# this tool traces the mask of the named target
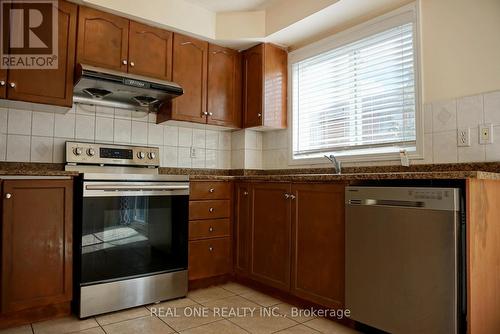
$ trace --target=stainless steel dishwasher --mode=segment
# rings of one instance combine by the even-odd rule
[[[459,323],[459,301],[461,297],[459,277],[460,263],[460,226],[461,222],[459,189],[452,188],[362,187],[346,187],[346,308],[351,311],[351,318],[359,322],[390,333],[458,333]]]

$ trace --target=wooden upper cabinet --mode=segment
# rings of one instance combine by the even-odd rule
[[[259,127],[271,129],[282,129],[287,127],[287,51],[277,46],[267,43],[256,46],[243,52],[243,113],[244,127]]]
[[[144,25],[130,20],[129,41],[128,66],[129,73],[156,78],[164,80],[170,81],[172,77],[172,53],[173,33],[169,31]]]
[[[249,272],[250,249],[251,221],[251,185],[243,183],[237,183],[235,189],[235,208],[234,233],[234,264],[235,272],[246,277]]]
[[[286,183],[257,183],[252,186],[251,247],[250,277],[262,283],[289,292],[290,286],[291,229],[290,210],[291,201],[285,196],[290,193],[290,184]]]
[[[210,44],[208,56],[208,104],[207,108],[208,114],[208,124],[220,125],[230,127],[240,127],[241,103],[241,60],[239,52],[234,50]]]
[[[124,18],[100,11],[86,7],[80,6],[79,8],[77,60],[79,63],[126,72],[127,68],[129,20]]]
[[[0,69],[0,99],[2,99],[6,98],[7,77],[7,71],[3,69]]]
[[[263,126],[263,121],[262,115],[263,111],[263,68],[264,44],[261,44],[243,52],[243,57],[243,126],[246,128],[250,127]]]
[[[1,309],[2,314],[71,301],[72,291],[72,180],[3,180],[2,236]]]
[[[19,70],[12,69],[8,71],[8,79],[7,98],[14,100],[71,107],[72,103],[74,66],[76,39],[77,13],[77,5],[64,1],[58,1],[58,69],[41,69]],[[0,71],[0,79],[6,75],[6,71]],[[4,87],[0,87],[0,96],[2,96],[2,90],[5,93]],[[9,85],[14,83],[15,87]]]
[[[6,98],[7,78],[7,70],[5,69],[1,69],[0,67],[0,99],[4,99]],[[2,2],[5,0],[0,0],[0,5],[2,5]],[[4,38],[7,38],[7,36],[4,36]]]
[[[291,293],[301,298],[327,307],[340,308],[344,305],[344,195],[345,184],[292,184],[292,193],[295,197],[292,201],[292,268]]]
[[[178,84],[183,88],[184,92],[182,96],[173,99],[172,104],[172,119],[184,121],[188,121],[200,123],[207,123],[207,71],[208,49],[208,43],[194,38],[174,33],[173,58],[173,67],[172,80]]]

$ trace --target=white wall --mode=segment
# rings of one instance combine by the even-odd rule
[[[65,114],[35,111],[23,109],[0,108],[0,161],[31,162],[49,162],[60,163],[64,162],[64,145],[66,141],[100,142],[133,145],[142,145],[160,147],[161,167],[180,167],[229,169],[231,165],[231,133],[227,131],[219,131],[200,126],[193,127],[164,124],[160,125],[155,124],[155,115],[136,117],[129,111],[110,108],[83,106],[79,105]],[[190,147],[195,147],[197,158],[190,158]]]
[[[421,0],[422,57],[424,88],[424,102],[431,102],[486,92],[500,89],[500,0]]]

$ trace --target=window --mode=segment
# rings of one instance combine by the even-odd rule
[[[393,14],[366,25],[365,27],[344,34],[342,41],[319,42],[321,52],[313,51],[318,49],[317,44],[308,50],[299,50],[291,56],[293,128],[292,133],[293,159],[321,157],[325,154],[333,153],[342,157],[385,155],[392,156],[404,148],[410,153],[417,153],[418,94],[416,38],[416,27],[413,10],[406,9],[403,13]]]

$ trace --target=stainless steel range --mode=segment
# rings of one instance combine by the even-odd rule
[[[74,142],[66,142],[66,170],[79,171],[82,175],[76,183],[74,240],[75,310],[80,318],[185,296],[187,292],[188,238],[188,214],[189,182],[187,176],[159,175],[159,148]]]

